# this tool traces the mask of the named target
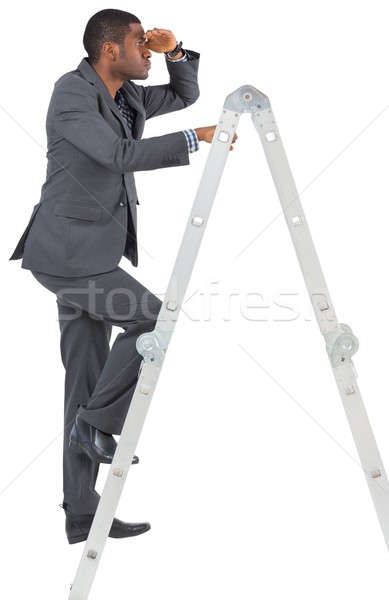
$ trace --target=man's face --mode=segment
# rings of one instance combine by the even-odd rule
[[[141,24],[131,24],[131,31],[126,36],[122,45],[119,49],[119,55],[114,67],[116,75],[125,80],[130,79],[140,80],[147,79],[151,65],[150,59],[151,53],[147,47],[145,38],[143,36],[144,30]]]

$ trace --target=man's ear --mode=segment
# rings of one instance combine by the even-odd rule
[[[119,52],[118,49],[118,45],[111,42],[104,42],[104,43],[102,47],[100,58],[104,57],[112,62],[116,60]]]

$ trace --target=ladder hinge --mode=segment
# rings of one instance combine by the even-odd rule
[[[171,333],[164,332],[156,329],[151,332],[145,333],[138,337],[136,344],[137,351],[144,357],[144,362],[158,367],[162,366],[166,353],[169,341],[171,337]]]
[[[239,113],[246,112],[255,112],[266,109],[270,109],[270,102],[267,96],[252,86],[246,85],[239,88],[234,92],[227,96],[224,106],[225,109],[235,111]]]
[[[351,358],[357,351],[359,347],[359,342],[349,326],[344,324],[339,324],[340,329],[323,334],[326,341],[326,348],[333,367],[337,367],[351,362]]]

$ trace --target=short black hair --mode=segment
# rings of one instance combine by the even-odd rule
[[[99,61],[102,45],[108,41],[113,42],[118,44],[122,44],[126,35],[131,31],[130,25],[134,23],[141,23],[139,19],[133,14],[121,10],[113,9],[104,9],[92,16],[89,20],[86,26],[83,38],[84,47],[88,55],[90,63],[94,64]]]

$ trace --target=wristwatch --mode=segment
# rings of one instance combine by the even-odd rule
[[[182,50],[182,41],[178,42],[180,43],[176,43],[176,46],[174,50],[170,52],[166,52],[164,53],[167,58],[173,58],[179,54]]]

